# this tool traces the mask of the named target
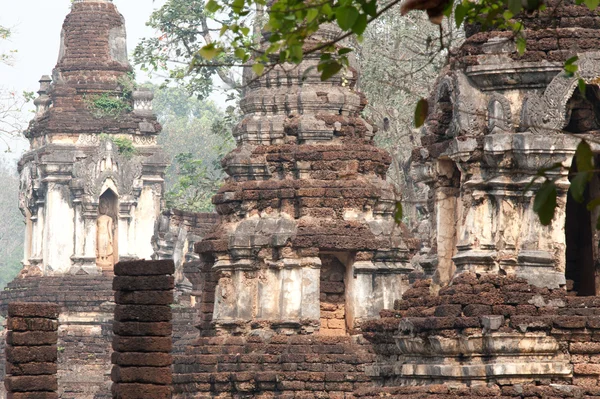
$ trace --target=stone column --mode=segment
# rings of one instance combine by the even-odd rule
[[[18,399],[58,399],[57,364],[57,351],[59,306],[55,304],[41,303],[11,303],[8,307],[8,317],[6,343],[6,370],[5,385],[7,393],[7,398]]]
[[[115,277],[113,283],[115,294],[115,318],[113,326],[114,333],[112,363],[113,399],[166,399],[171,398],[172,373],[171,369],[172,359],[170,352],[172,348],[172,314],[170,306],[173,302],[174,279],[172,275],[175,271],[173,260],[141,261],[119,262],[115,267]]]

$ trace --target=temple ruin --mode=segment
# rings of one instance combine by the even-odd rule
[[[385,177],[392,159],[372,142],[377,130],[361,116],[367,100],[356,88],[358,73],[353,68],[323,83],[316,69],[319,54],[310,55],[296,68],[277,67],[252,80],[240,104],[245,116],[234,132],[238,147],[222,160],[228,177],[213,200],[218,215],[160,209],[165,161],[155,140],[161,128],[152,113],[150,92],[132,90],[125,48],[123,19],[109,0],[78,0],[64,23],[60,59],[52,78],[42,77],[37,114],[27,134],[33,146],[20,163],[22,182],[21,206],[26,217],[27,243],[23,272],[0,295],[0,309],[5,313],[10,302],[53,302],[59,304],[57,358],[58,397],[85,399],[110,398],[111,344],[114,340],[113,397],[234,398],[426,398],[490,397],[507,399],[600,397],[600,317],[597,212],[575,201],[568,192],[576,148],[581,137],[594,138],[600,126],[596,112],[600,96],[600,16],[573,2],[549,2],[548,9],[528,16],[527,51],[520,56],[511,33],[468,26],[465,44],[453,51],[429,101],[430,114],[422,130],[422,145],[410,157],[412,180],[428,185],[429,238],[417,239],[393,219],[399,197]],[[531,181],[543,167],[558,186],[557,212],[551,225],[542,227],[533,209],[534,195],[542,180]],[[10,357],[8,387],[16,393],[26,390],[16,377],[19,361]],[[104,113],[96,98],[128,104],[117,115]],[[576,55],[577,74],[565,73],[563,62]],[[584,197],[593,198],[599,194],[596,177]],[[49,365],[47,381],[54,391],[54,365]],[[37,317],[31,306],[17,305],[28,312],[17,317]],[[312,41],[336,34],[327,26]],[[587,82],[586,90],[578,90],[579,78]],[[55,347],[55,341],[40,344]]]
[[[155,140],[161,128],[151,108],[152,92],[136,90],[127,56],[124,20],[110,1],[75,1],[62,29],[59,59],[51,77],[42,76],[35,118],[26,133],[32,149],[24,155],[19,164],[21,179],[20,206],[26,217],[27,230],[23,274],[34,275],[87,274],[110,273],[118,259],[149,258],[153,253],[151,239],[154,226],[160,212],[164,171],[168,163]]]
[[[5,315],[8,303],[16,301],[51,302],[60,305],[58,366],[59,394],[61,398],[87,399],[110,397],[110,364],[113,310],[112,278],[114,265],[119,261],[150,258],[154,252],[151,241],[161,210],[165,171],[168,161],[156,143],[161,127],[152,110],[152,92],[137,89],[127,57],[125,22],[111,1],[75,0],[62,28],[58,61],[52,75],[41,77],[35,116],[26,132],[31,147],[18,164],[21,177],[19,204],[26,221],[24,265],[22,272],[0,295],[0,307]]]

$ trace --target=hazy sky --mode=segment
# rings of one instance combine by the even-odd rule
[[[39,87],[38,79],[43,75],[50,75],[57,61],[60,42],[60,32],[65,16],[69,13],[71,0],[0,0],[0,25],[13,29],[13,34],[9,42],[1,46],[0,50],[17,49],[13,66],[0,65],[0,87],[18,92],[27,91],[37,91]],[[128,38],[128,50],[131,53],[141,37],[154,35],[153,29],[148,28],[145,24],[153,10],[162,5],[165,0],[113,0],[119,10],[125,16]]]

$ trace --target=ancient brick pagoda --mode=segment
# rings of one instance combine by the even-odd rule
[[[152,111],[152,92],[135,90],[127,55],[124,19],[110,0],[75,0],[63,26],[59,59],[52,76],[42,76],[35,118],[25,133],[32,146],[19,163],[21,177],[20,206],[26,222],[24,269],[0,296],[0,311],[6,315],[7,304],[16,301],[57,303],[60,307],[58,367],[59,394],[61,398],[93,399],[110,396],[110,363],[113,308],[112,273],[115,262],[135,258],[150,258],[154,251],[151,240],[160,211],[164,183],[163,178],[167,162],[156,141],[161,127]]]
[[[174,357],[174,392],[176,398],[244,397],[317,397],[376,398],[384,396],[417,398],[498,397],[599,397],[598,301],[596,276],[597,240],[591,225],[597,218],[567,195],[569,173],[579,136],[597,132],[596,110],[600,59],[598,54],[600,18],[584,7],[567,2],[551,2],[547,11],[526,17],[533,28],[524,32],[529,50],[520,57],[510,32],[479,32],[470,26],[465,44],[453,55],[451,65],[442,73],[430,103],[431,114],[423,131],[422,147],[413,151],[413,175],[430,186],[432,237],[412,259],[409,242],[392,222],[394,195],[383,179],[388,163],[387,155],[370,145],[373,132],[357,113],[364,105],[360,95],[353,91],[354,77],[322,83],[312,70],[305,81],[300,78],[317,59],[308,59],[290,75],[279,68],[256,80],[241,103],[246,115],[235,134],[239,145],[223,162],[230,177],[214,200],[222,222],[196,248],[201,257],[201,267],[188,267],[187,274],[200,300],[200,336]],[[533,195],[540,182],[525,190],[539,169],[561,163],[549,173],[559,184],[558,212],[551,226],[543,227],[533,211]],[[570,77],[562,71],[563,61],[578,54],[578,74]],[[589,84],[585,96],[576,89],[580,76]],[[593,180],[590,196],[597,195],[597,182]]]
[[[422,146],[412,153],[413,175],[430,186],[429,203],[433,235],[415,256],[415,243],[393,219],[396,195],[384,178],[391,159],[372,143],[374,128],[359,116],[366,99],[355,90],[356,72],[322,83],[314,66],[319,55],[311,55],[297,68],[277,68],[252,82],[241,104],[245,116],[234,133],[239,146],[222,161],[229,177],[214,199],[219,217],[166,211],[153,230],[154,258],[173,258],[176,264],[159,261],[121,263],[116,281],[114,397],[199,398],[429,398],[488,397],[508,399],[600,397],[600,304],[596,274],[598,238],[591,225],[597,216],[568,196],[569,170],[580,137],[594,137],[600,125],[596,117],[599,75],[600,16],[570,2],[549,2],[547,11],[528,16],[527,52],[519,56],[510,33],[467,28],[467,38],[440,77],[430,103],[431,114],[423,131]],[[24,193],[34,193],[35,210],[45,221],[58,200],[54,189],[71,203],[91,205],[87,227],[108,226],[111,216],[100,193],[97,202],[79,178],[73,164],[101,153],[100,175],[83,183],[105,180],[98,190],[111,190],[119,201],[117,254],[121,257],[122,215],[132,197],[122,196],[119,170],[125,162],[110,140],[82,145],[77,140],[102,132],[114,137],[129,138],[138,151],[129,163],[142,162],[142,173],[133,187],[148,187],[150,171],[162,171],[157,148],[135,137],[154,137],[149,125],[157,127],[146,102],[114,119],[99,116],[89,109],[89,97],[104,93],[124,95],[122,78],[129,68],[119,60],[122,31],[104,23],[121,19],[108,1],[78,1],[65,24],[64,59],[75,60],[68,33],[82,21],[101,38],[105,56],[83,66],[73,61],[78,84],[68,79],[70,68],[60,63],[52,86],[45,78],[37,104],[39,113],[29,132],[35,152],[35,180],[24,179]],[[58,330],[58,397],[96,399],[109,397],[110,346],[114,305],[108,277],[99,273],[105,260],[97,256],[86,264],[68,263],[66,267],[34,260],[0,297],[1,308],[13,300],[55,302],[61,305]],[[538,170],[557,163],[562,166],[549,172],[559,186],[558,211],[552,226],[542,227],[532,209],[534,190],[524,190]],[[193,287],[186,297],[198,313],[197,332],[189,332],[190,310],[180,303],[170,307],[174,285]],[[11,357],[9,387],[13,394],[30,389],[13,377],[19,359]],[[563,61],[577,54],[577,75],[563,74]],[[588,199],[598,195],[598,181],[592,181]],[[588,83],[585,95],[576,89],[580,77]],[[47,224],[29,217],[31,231]],[[189,245],[207,234],[195,247],[198,257],[189,253]],[[84,254],[92,241],[83,235]],[[67,124],[66,113],[82,125]],[[133,101],[151,97],[133,93]],[[63,155],[75,153],[72,164]],[[134,233],[126,245],[139,239]],[[325,29],[319,35],[335,34]]]
[[[243,330],[253,323],[264,323],[276,328],[313,331],[320,326],[320,333],[343,334],[361,320],[376,316],[380,308],[392,305],[408,284],[408,273],[413,269],[408,261],[409,249],[393,219],[396,198],[391,185],[384,180],[391,160],[388,154],[373,145],[374,128],[358,115],[365,106],[365,97],[353,89],[357,77],[355,73],[322,83],[315,67],[319,58],[310,57],[290,73],[279,67],[251,83],[241,104],[245,116],[233,134],[239,146],[222,160],[229,178],[213,200],[221,219],[215,230],[196,246],[204,261],[203,276],[193,282],[202,293],[206,304],[214,304],[211,321],[226,330]],[[208,286],[214,279],[216,295]]]
[[[151,242],[155,222],[160,212],[164,172],[167,162],[155,140],[161,128],[151,108],[152,92],[135,91],[127,56],[124,20],[110,0],[77,0],[63,26],[59,59],[51,77],[42,76],[39,96],[36,100],[37,112],[26,133],[32,149],[24,155],[19,164],[21,179],[20,205],[27,224],[23,275],[90,274],[109,272],[119,259],[148,258],[154,253]]]

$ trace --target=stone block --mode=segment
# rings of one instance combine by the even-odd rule
[[[173,293],[170,291],[117,291],[115,294],[115,304],[153,305],[169,305],[173,303]]]
[[[171,399],[171,387],[169,386],[147,384],[131,383],[116,383],[112,385],[113,399]]]
[[[173,260],[155,260],[151,261],[143,260],[120,262],[115,265],[114,272],[116,276],[145,276],[168,275],[174,274],[175,268]]]
[[[328,328],[333,329],[345,329],[345,320],[343,319],[329,319],[327,323],[328,324]]]
[[[503,326],[504,324],[504,316],[498,315],[493,315],[489,316],[482,316],[481,319],[481,323],[484,329],[489,331],[493,331],[497,330]]]
[[[17,346],[33,346],[56,345],[58,340],[58,332],[34,331],[17,332],[15,331],[8,331],[6,337],[6,341],[8,345]]]
[[[44,375],[39,375],[35,376],[7,376],[4,381],[7,391],[12,392],[21,392],[44,391],[55,391],[58,389],[58,385],[56,376]]]
[[[131,352],[121,353],[113,351],[111,359],[113,364],[122,366],[161,367],[171,366],[173,359],[172,355],[167,353],[159,353],[155,352],[151,353]],[[206,355],[201,358],[210,357]]]
[[[111,375],[113,382],[118,383],[138,383],[162,385],[170,385],[172,382],[172,374],[171,367],[128,367],[114,366]]]
[[[8,330],[17,331],[58,331],[58,321],[44,318],[33,318],[13,317],[9,317],[7,321],[7,326]]]
[[[113,331],[116,335],[125,336],[171,336],[172,330],[172,323],[168,322],[139,322],[129,321],[125,322],[113,321]]]
[[[54,319],[58,319],[60,310],[60,308],[57,304],[41,303],[37,303],[33,302],[29,303],[18,303],[14,302],[8,304],[8,317],[36,317]]]
[[[465,316],[470,317],[475,317],[480,316],[487,315],[491,314],[493,308],[489,305],[473,304],[469,304],[464,307],[463,312]]]
[[[29,347],[14,347],[8,346],[6,349],[6,360],[11,363],[15,364],[30,363],[38,363],[57,362],[57,346]]]
[[[573,369],[573,373],[576,375],[600,375],[600,364],[574,364]]]
[[[160,352],[169,353],[172,348],[172,341],[171,337],[127,337],[115,336],[113,340],[113,350],[120,352]]]
[[[40,391],[36,392],[8,392],[6,398],[7,399],[59,399],[58,393],[54,392],[43,392]]]
[[[18,364],[6,363],[6,374],[15,376],[28,375],[51,375],[57,373],[57,362],[35,362],[31,363],[24,363]]]
[[[113,283],[113,291],[165,291],[174,289],[174,277],[172,276],[160,275],[162,276],[143,276],[139,277],[129,276],[115,276]]]
[[[115,305],[114,316],[115,321],[124,321],[147,322],[167,322],[172,320],[172,314],[170,306],[160,305]]]
[[[434,314],[437,317],[445,317],[449,316],[453,317],[457,317],[461,316],[462,312],[462,306],[457,304],[453,304],[455,305],[441,305],[436,307]]]

